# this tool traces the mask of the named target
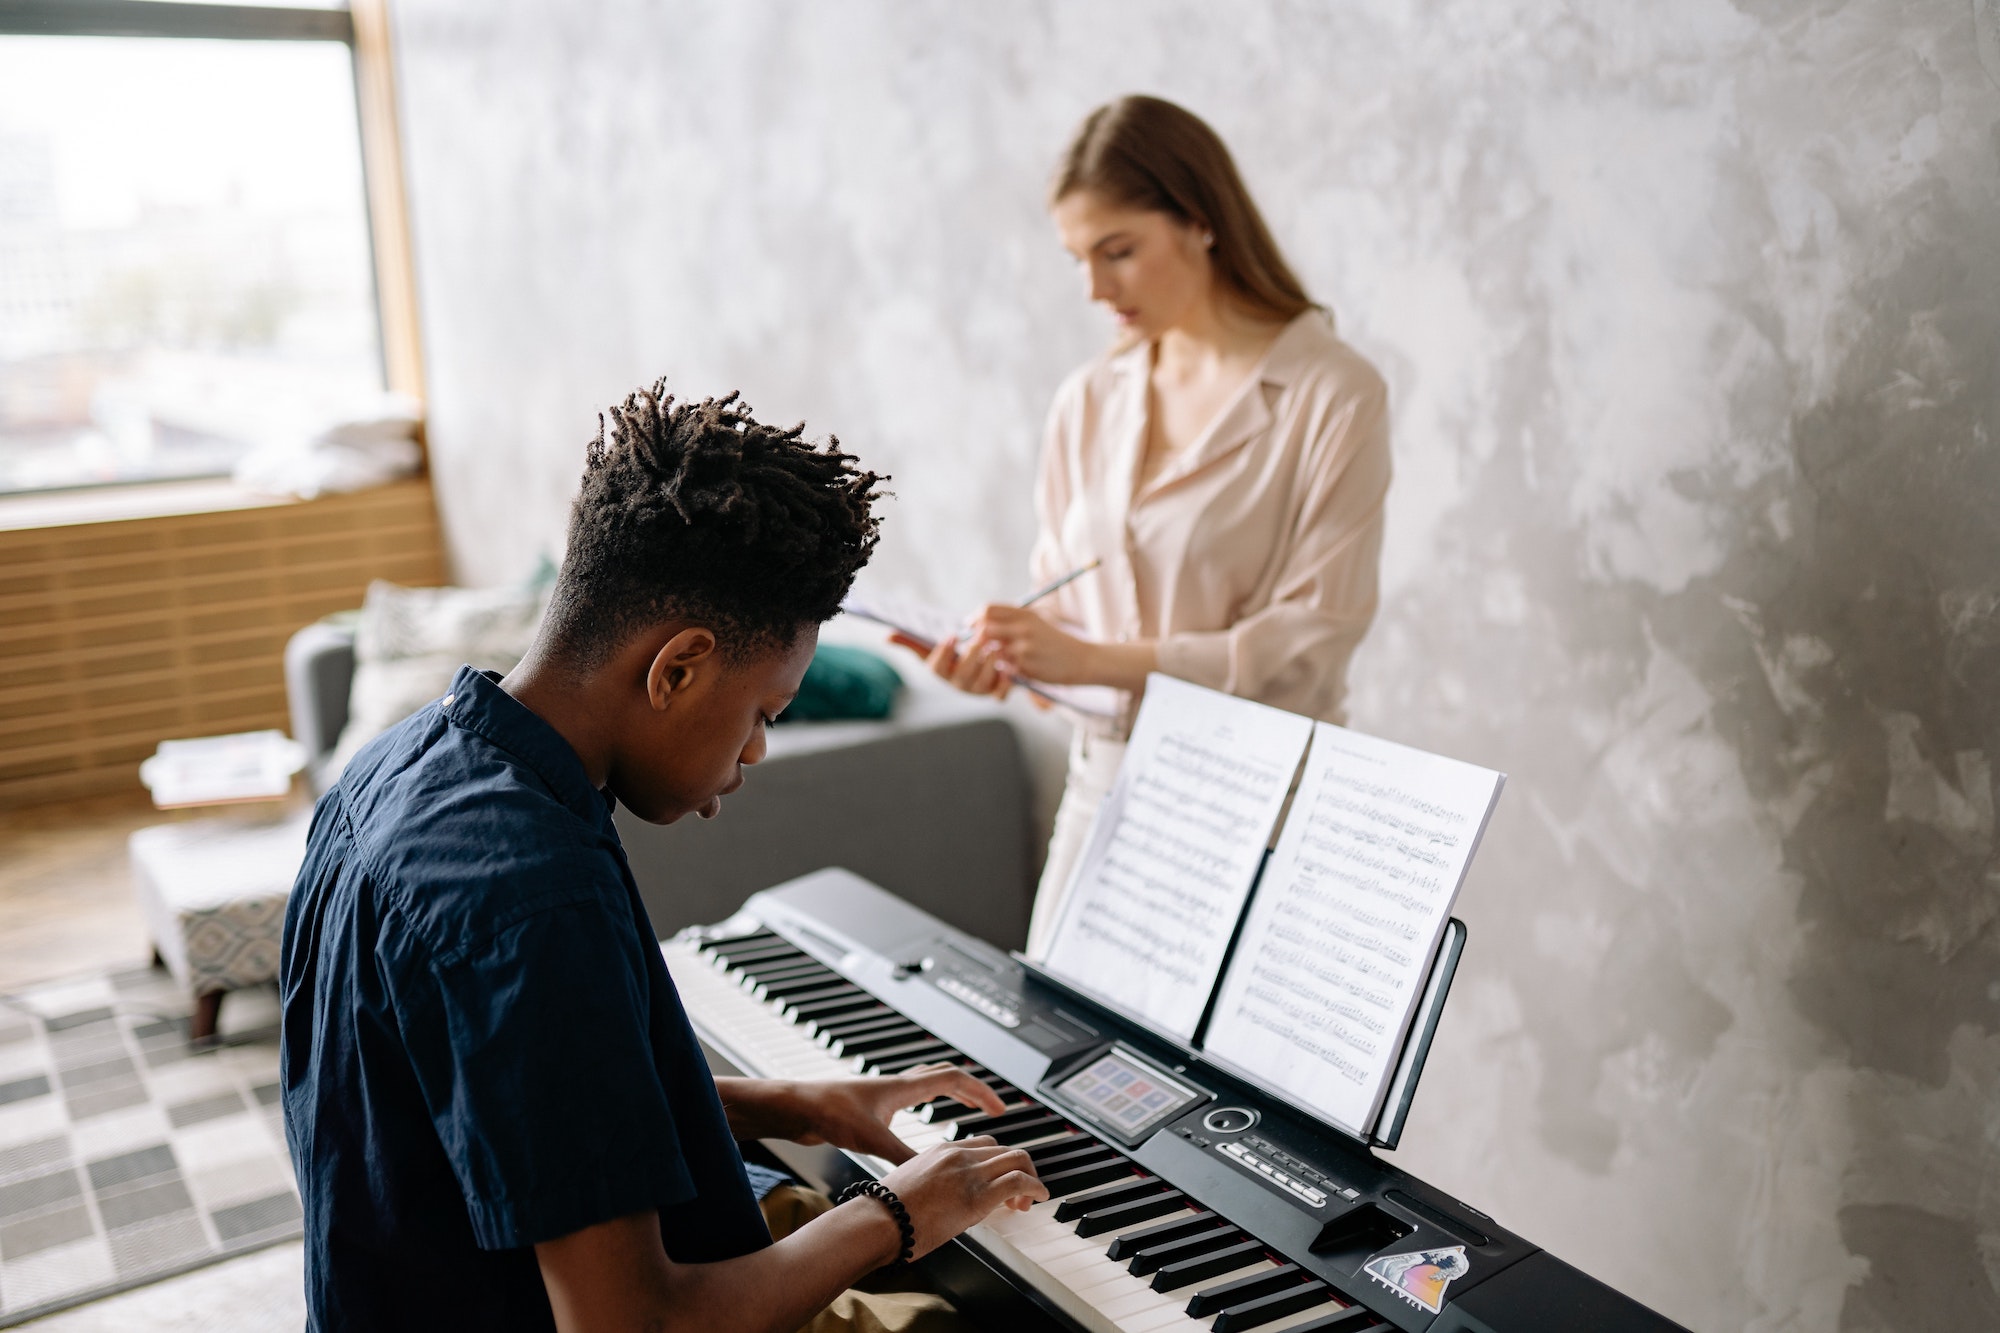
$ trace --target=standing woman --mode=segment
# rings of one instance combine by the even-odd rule
[[[1194,114],[1156,97],[1130,96],[1097,109],[1082,122],[1052,182],[1050,208],[1062,243],[1088,276],[1090,298],[1113,312],[1119,333],[1111,349],[1067,378],[1050,411],[1036,497],[1039,529],[1031,564],[1037,586],[1097,560],[1102,564],[1031,608],[988,604],[972,621],[978,635],[962,648],[945,641],[928,658],[933,670],[966,691],[1004,696],[1015,678],[1125,691],[1119,719],[1080,721],[1030,928],[1028,956],[1043,957],[1096,811],[1111,786],[1148,672],[1156,671],[1319,719],[1342,722],[1348,660],[1373,619],[1390,463],[1386,388],[1373,366],[1336,337],[1331,317],[1309,299],[1277,247],[1218,135]]]

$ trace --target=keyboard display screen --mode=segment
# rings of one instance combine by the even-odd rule
[[[1204,1098],[1204,1094],[1170,1080],[1149,1065],[1115,1047],[1056,1086],[1056,1090],[1075,1110],[1132,1139]]]

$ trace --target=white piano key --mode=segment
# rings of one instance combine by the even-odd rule
[[[1197,1329],[1207,1332],[1212,1319],[1192,1319],[1187,1316],[1182,1303],[1172,1302],[1149,1292],[1161,1303],[1150,1305],[1128,1305],[1105,1310],[1104,1317],[1111,1322],[1123,1333],[1128,1333],[1135,1327],[1172,1330],[1176,1333],[1191,1333]]]

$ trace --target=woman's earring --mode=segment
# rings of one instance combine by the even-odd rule
[[[1215,242],[1215,238],[1212,231],[1205,231],[1202,236],[1202,242],[1205,249],[1213,249]]]

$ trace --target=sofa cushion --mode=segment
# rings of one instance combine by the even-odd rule
[[[545,605],[550,584],[541,578],[531,583],[491,589],[443,588],[406,588],[380,580],[370,585],[356,626],[355,669],[349,692],[347,721],[323,779],[330,784],[362,745],[445,692],[461,664],[505,673],[517,665],[531,643]]]

